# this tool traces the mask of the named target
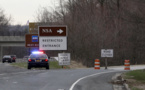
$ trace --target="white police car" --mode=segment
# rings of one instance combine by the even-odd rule
[[[38,51],[33,51],[35,52],[31,52],[33,53],[29,56],[28,61],[28,69],[31,69],[33,67],[46,67],[44,68],[49,69],[49,63],[48,56],[42,52]]]

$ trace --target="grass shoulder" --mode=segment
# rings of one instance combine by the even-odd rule
[[[123,74],[123,78],[127,80],[127,84],[128,84],[131,90],[145,90],[145,70],[133,70],[135,71],[130,71],[126,73]]]
[[[14,66],[22,68],[27,68],[27,62],[20,62],[18,63],[11,63],[12,66]]]

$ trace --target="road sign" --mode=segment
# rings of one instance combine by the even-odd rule
[[[39,26],[39,50],[67,50],[67,31],[66,26]]]
[[[38,34],[38,27],[40,23],[30,22],[29,25],[29,33],[32,34]]]
[[[39,41],[38,34],[26,34],[25,37],[25,47],[39,47]]]
[[[38,35],[32,35],[32,42],[38,42],[39,38],[38,40]]]
[[[67,33],[66,26],[39,26],[39,36],[67,36]]]
[[[113,57],[113,49],[102,49],[101,52],[101,57]]]
[[[58,55],[59,65],[70,65],[70,53],[59,53]]]
[[[65,37],[39,37],[39,49],[42,50],[67,50],[67,38]]]

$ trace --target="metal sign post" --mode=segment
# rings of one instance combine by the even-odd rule
[[[1,57],[0,58],[2,62],[3,54],[3,46],[1,46],[1,51],[0,55]]]
[[[108,65],[107,59],[106,57],[105,60],[105,69],[107,69],[107,63]]]
[[[102,49],[101,52],[101,57],[105,57],[105,69],[107,69],[108,64],[107,57],[113,57],[113,49]]]

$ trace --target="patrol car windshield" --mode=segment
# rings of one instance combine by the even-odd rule
[[[31,53],[30,58],[47,58],[47,55],[45,54],[32,54]]]

